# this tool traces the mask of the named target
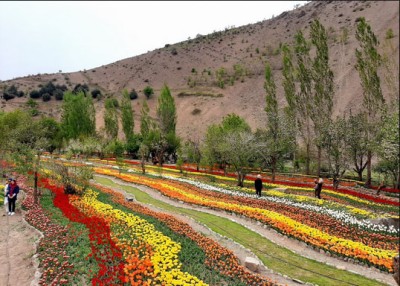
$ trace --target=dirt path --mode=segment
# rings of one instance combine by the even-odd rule
[[[30,286],[38,285],[35,275],[37,269],[34,257],[36,251],[35,242],[40,238],[40,233],[26,222],[23,218],[23,214],[20,205],[24,198],[24,193],[21,191],[18,197],[15,215],[9,217],[6,213],[4,204],[1,206],[0,223],[0,266],[0,285],[3,286]]]
[[[273,230],[264,227],[261,223],[222,211],[218,211],[202,207],[198,207],[193,205],[189,205],[179,201],[173,200],[163,195],[158,191],[141,185],[129,184],[120,180],[111,177],[103,176],[112,180],[117,184],[133,186],[149,194],[154,198],[161,201],[177,207],[181,207],[204,212],[229,219],[246,227],[258,233],[280,246],[287,248],[300,255],[332,266],[338,269],[350,271],[371,279],[377,280],[388,285],[397,286],[397,285],[391,274],[385,273],[373,268],[363,266],[339,259],[331,256],[322,251],[316,251],[300,241],[294,240],[280,234]],[[255,257],[251,251],[228,239],[222,237],[196,221],[183,215],[178,215],[178,218],[187,223],[196,230],[203,233],[208,236],[211,236],[222,245],[233,251],[238,257],[244,266],[244,261],[247,256]],[[299,283],[288,278],[286,278],[264,267],[261,274],[269,277],[279,283],[290,285],[299,285]],[[150,206],[150,208],[160,211],[168,213],[167,211]],[[125,191],[118,189],[114,189],[124,193]]]

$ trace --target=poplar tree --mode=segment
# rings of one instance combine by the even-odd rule
[[[140,132],[142,136],[143,139],[147,138],[148,135],[151,127],[151,118],[149,115],[149,108],[147,103],[146,100],[143,100],[142,103],[141,113],[140,124]]]
[[[295,167],[296,153],[297,122],[296,119],[296,98],[295,75],[295,69],[293,65],[293,55],[291,50],[288,45],[284,44],[282,48],[283,59],[282,57],[283,65],[282,73],[283,77],[283,83],[284,93],[287,104],[284,110],[287,123],[288,121],[288,133],[289,139],[293,144],[292,149],[293,163],[293,167]]]
[[[380,79],[378,74],[378,70],[382,62],[381,57],[377,50],[379,42],[372,30],[370,25],[366,21],[364,17],[361,17],[357,25],[356,34],[356,38],[360,45],[360,49],[356,49],[355,53],[356,57],[356,63],[355,67],[359,74],[363,93],[363,106],[367,114],[367,125],[368,129],[367,144],[367,172],[366,187],[370,187],[371,185],[372,160],[373,152],[376,146],[377,136],[376,138],[377,130],[376,130],[380,120],[379,114],[381,113],[384,106],[384,100],[381,88]]]
[[[314,20],[311,24],[311,31],[310,35],[312,44],[315,46],[316,54],[312,64],[312,72],[314,87],[314,93],[312,103],[313,108],[310,108],[310,114],[314,127],[315,141],[317,149],[317,175],[320,176],[321,166],[321,159],[323,139],[325,135],[323,133],[328,131],[332,125],[331,120],[333,104],[334,85],[333,80],[333,73],[329,66],[329,52],[327,40],[328,39],[326,30],[318,20]]]
[[[111,139],[116,139],[118,135],[118,119],[117,106],[115,106],[115,100],[112,98],[107,98],[105,101],[105,112],[104,117],[105,129],[107,136]]]
[[[278,108],[278,104],[276,96],[276,86],[273,77],[271,67],[267,62],[265,69],[265,79],[264,88],[266,92],[266,105],[265,110],[267,114],[268,121],[267,126],[268,149],[269,165],[270,163],[272,174],[272,181],[275,181],[275,176],[278,162],[283,154],[284,149],[284,145],[282,134],[281,126],[279,121],[280,119]]]
[[[310,47],[305,38],[301,30],[295,34],[295,51],[297,67],[297,71],[296,72],[300,87],[298,92],[296,94],[296,115],[299,131],[306,149],[306,174],[310,174],[311,144],[312,146],[312,127],[311,112],[314,107],[312,97],[312,63],[309,55]]]
[[[157,113],[158,121],[161,132],[165,136],[170,133],[175,134],[176,130],[176,109],[174,100],[171,94],[170,90],[167,85],[164,85],[161,91],[160,95],[158,99],[158,104]]]
[[[124,90],[122,95],[121,106],[121,115],[122,129],[124,133],[127,142],[133,137],[134,131],[134,112],[131,105],[131,101],[130,96],[127,90]]]
[[[88,97],[82,92],[78,92],[76,95],[71,92],[66,92],[64,95],[63,100],[61,122],[61,126],[66,139],[74,139],[80,136],[89,136],[94,135],[96,130],[95,119],[95,111],[92,99],[89,95]]]

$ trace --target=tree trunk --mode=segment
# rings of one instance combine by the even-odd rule
[[[240,187],[243,187],[244,175],[239,171],[237,172],[238,176],[238,184],[236,184]]]
[[[306,174],[309,175],[310,175],[310,145],[308,142],[306,145]]]
[[[372,171],[372,163],[371,165],[372,157],[372,153],[369,149],[368,151],[367,158],[367,177],[365,185],[368,189],[369,188],[371,187]]]
[[[141,165],[142,170],[142,174],[145,174],[145,159],[144,161],[145,158],[146,157],[142,156]]]
[[[321,175],[321,147],[319,146],[317,146],[318,155],[316,156],[318,156],[317,163],[317,174],[319,178]]]
[[[271,161],[272,161],[271,164],[272,162],[271,166],[272,164],[272,182],[275,182],[276,168],[276,161],[277,163],[276,157],[273,157]]]

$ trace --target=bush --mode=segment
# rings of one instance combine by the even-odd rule
[[[99,89],[95,89],[91,91],[92,98],[96,98],[100,96],[101,96],[101,91]]]
[[[30,98],[35,99],[36,99],[40,98],[42,94],[38,91],[36,90],[32,90],[30,93]]]
[[[62,90],[58,89],[54,92],[55,99],[58,100],[63,100],[63,94],[64,94]]]
[[[146,86],[143,91],[145,95],[147,98],[148,100],[154,93],[154,91],[152,87],[148,86]]]
[[[74,88],[72,92],[75,94],[79,94],[77,93],[82,92],[86,95],[89,91],[89,88],[87,84],[77,84]]]
[[[390,27],[386,32],[385,40],[386,39],[390,39],[394,38],[394,34],[392,29]]]
[[[4,92],[3,97],[4,99],[8,101],[9,100],[14,98],[15,96],[16,95],[6,92]]]
[[[45,102],[52,100],[51,99],[51,95],[48,93],[44,93],[42,96],[42,100]]]
[[[129,94],[130,99],[133,100],[138,98],[138,95],[135,89],[132,89],[132,90]]]

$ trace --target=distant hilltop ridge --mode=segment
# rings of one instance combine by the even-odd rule
[[[276,85],[279,104],[286,105],[282,85],[282,56],[279,48],[285,43],[292,45],[296,32],[301,28],[308,39],[310,22],[317,17],[327,30],[329,38],[329,61],[335,79],[334,116],[352,109],[356,110],[362,100],[362,90],[358,73],[355,69],[355,49],[360,46],[355,37],[356,24],[360,17],[364,17],[371,26],[380,43],[381,53],[386,53],[397,65],[399,61],[399,1],[313,1],[296,9],[282,13],[274,18],[256,23],[199,36],[194,39],[174,44],[166,43],[164,47],[146,53],[92,69],[69,73],[41,74],[28,76],[0,82],[0,96],[13,85],[21,95],[8,100],[1,99],[1,110],[8,111],[18,108],[24,109],[32,91],[37,90],[49,83],[73,90],[78,85],[87,87],[90,92],[96,90],[100,96],[95,100],[97,128],[103,127],[104,98],[110,96],[120,99],[122,90],[136,91],[138,97],[131,102],[135,113],[135,131],[139,130],[139,122],[142,100],[147,100],[150,108],[150,115],[154,116],[160,89],[164,84],[168,85],[174,98],[177,109],[177,133],[184,138],[195,137],[201,138],[210,124],[221,122],[222,118],[230,113],[235,113],[246,119],[252,128],[265,127],[267,120],[265,110],[264,70],[266,61],[271,64]],[[40,113],[59,119],[61,102],[52,95],[49,101],[44,102],[41,98],[35,99],[39,104],[38,109]],[[148,100],[143,92],[146,86],[152,87],[155,93]],[[382,77],[382,87],[385,97],[389,96],[389,92]],[[387,47],[387,42],[391,43],[391,47]]]

